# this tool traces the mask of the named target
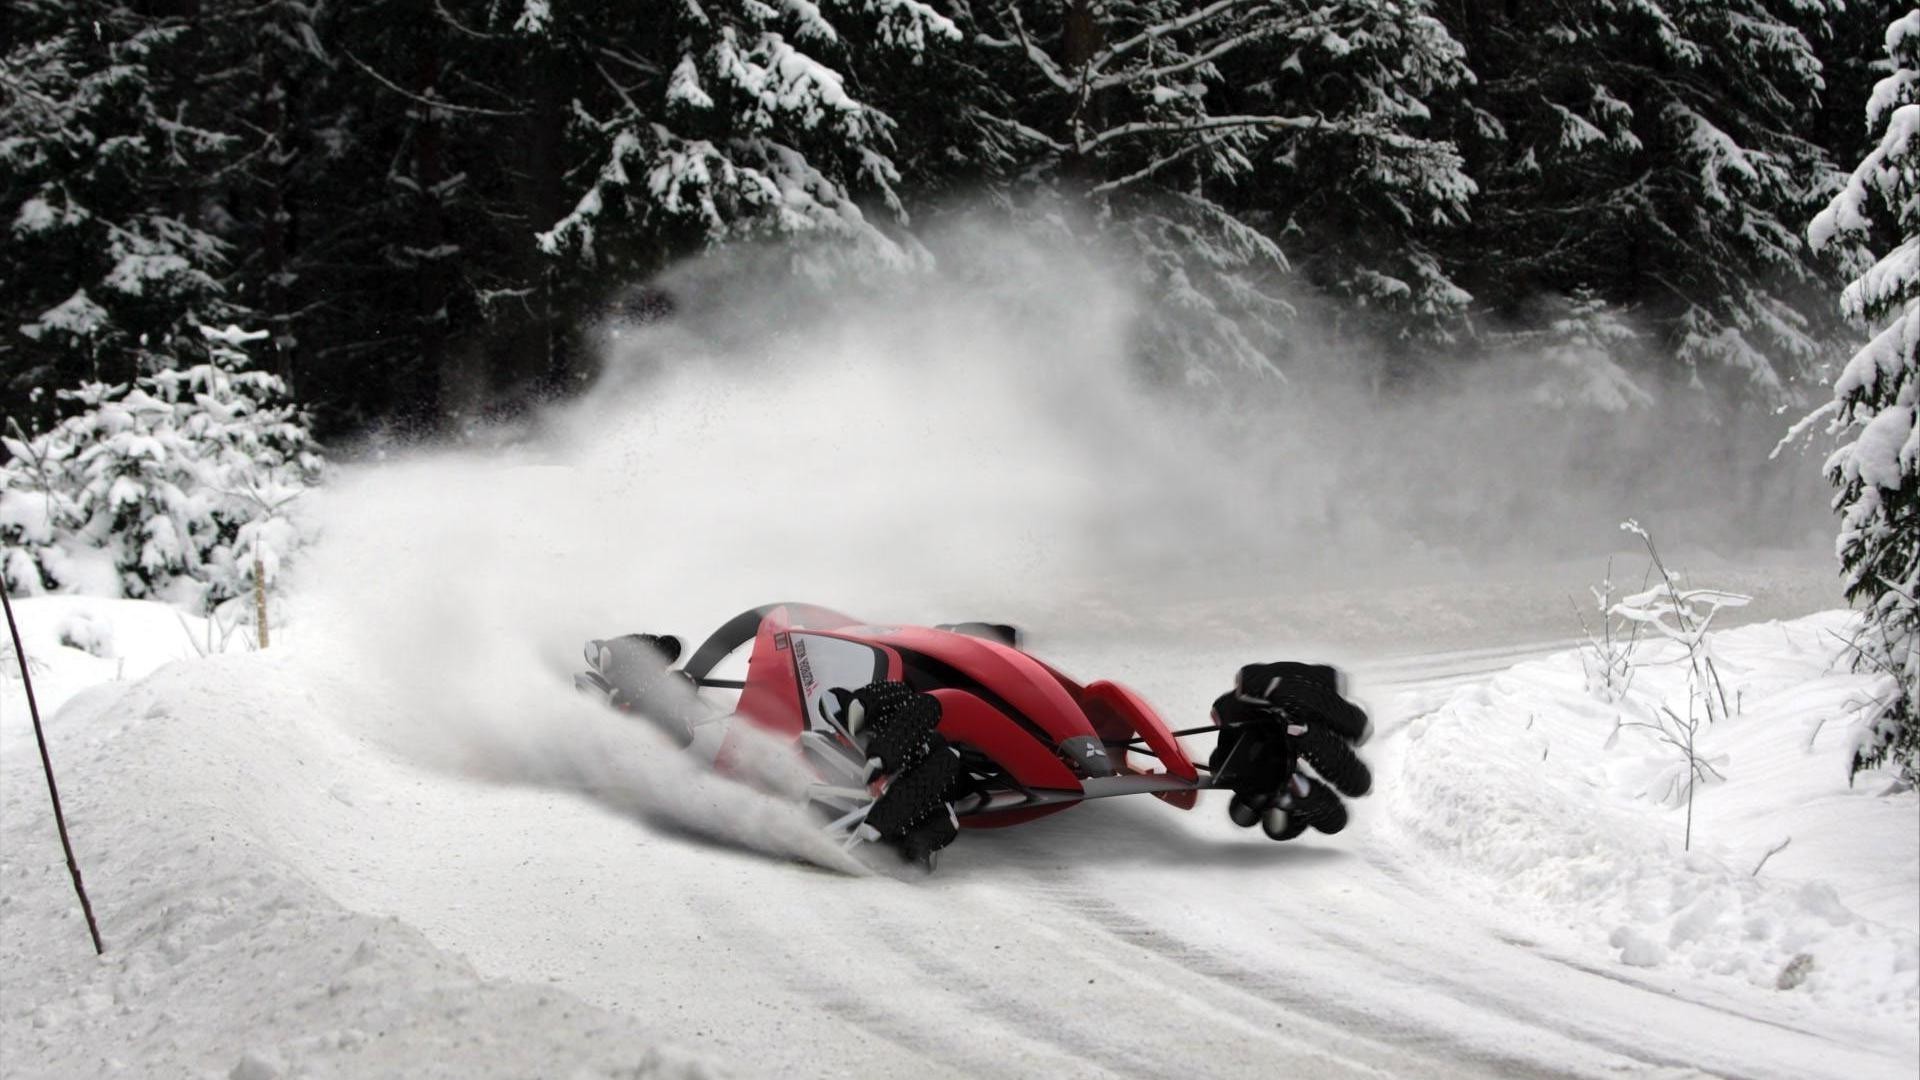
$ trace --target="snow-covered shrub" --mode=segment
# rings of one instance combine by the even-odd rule
[[[324,465],[303,413],[287,401],[287,386],[271,373],[247,369],[242,346],[266,333],[203,328],[204,353],[196,362],[142,376],[132,385],[89,384],[61,395],[81,409],[44,433],[29,437],[15,424],[3,441],[11,460],[0,466],[0,539],[9,548],[4,570],[8,588],[29,595],[51,590],[165,600],[207,612],[251,589],[256,554],[269,583],[302,537],[289,509],[300,494],[319,480]]]
[[[1893,760],[1908,780],[1920,778],[1920,539],[1920,430],[1914,414],[1920,399],[1920,10],[1911,10],[1890,25],[1884,38],[1892,72],[1877,84],[1867,106],[1868,128],[1882,131],[1880,140],[1809,228],[1809,241],[1816,250],[1837,249],[1860,270],[1840,298],[1844,315],[1871,328],[1874,337],[1847,363],[1835,386],[1835,399],[1808,420],[1831,415],[1835,431],[1849,438],[1826,462],[1827,477],[1840,489],[1833,502],[1843,521],[1837,544],[1848,598],[1864,606],[1862,629],[1856,640],[1855,666],[1886,672],[1896,683],[1861,731],[1854,760],[1855,770]],[[1876,239],[1893,243],[1875,262],[1867,251]]]

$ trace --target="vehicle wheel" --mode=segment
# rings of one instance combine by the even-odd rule
[[[1264,813],[1260,819],[1263,830],[1269,838],[1278,841],[1287,841],[1297,837],[1307,829],[1306,822],[1293,814],[1289,808],[1276,805]]]
[[[1295,751],[1311,765],[1316,773],[1341,793],[1350,797],[1362,797],[1371,789],[1371,772],[1346,742],[1332,732],[1310,726],[1305,733],[1294,738]]]
[[[865,825],[871,827],[884,841],[900,841],[916,828],[937,815],[945,818],[949,813],[946,795],[958,775],[960,758],[940,735],[929,736],[927,751],[916,763],[892,778],[865,818]]]
[[[901,840],[899,845],[903,858],[930,871],[934,868],[938,852],[953,842],[959,831],[958,823],[949,803],[941,808],[947,812],[934,812],[919,824],[911,828]]]
[[[663,674],[678,658],[682,650],[681,642],[673,636],[635,633],[604,640],[590,640],[585,648],[587,662],[612,687],[616,706],[629,707],[645,699],[651,687],[659,682]]]
[[[909,769],[929,753],[941,716],[940,702],[931,695],[916,692],[901,682],[875,682],[855,692],[847,708],[847,726],[870,760],[878,760],[880,774],[896,774]]]
[[[1328,728],[1347,742],[1357,745],[1364,743],[1372,733],[1371,722],[1365,711],[1341,695],[1342,681],[1338,672],[1330,666],[1286,663],[1244,667],[1236,681],[1239,692],[1249,693],[1289,714],[1298,722],[1305,722]]]
[[[1262,810],[1242,794],[1236,793],[1230,802],[1228,808],[1230,820],[1236,825],[1243,828],[1250,828],[1260,822]]]
[[[1285,801],[1286,805],[1273,807],[1262,819],[1263,828],[1270,838],[1282,841],[1294,839],[1310,827],[1325,834],[1335,834],[1343,830],[1348,822],[1348,813],[1340,798],[1326,785],[1314,780],[1306,779],[1306,794],[1293,796]]]

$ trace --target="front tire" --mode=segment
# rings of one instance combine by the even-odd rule
[[[864,819],[864,826],[878,840],[895,846],[907,860],[931,870],[937,854],[957,837],[958,825],[950,799],[962,773],[959,754],[937,730],[942,714],[939,700],[899,682],[884,681],[870,684],[848,696],[841,722],[866,756],[869,768],[886,778],[883,789]]]
[[[937,733],[929,738],[935,745],[912,767],[890,779],[864,821],[887,842],[900,842],[918,826],[936,816],[945,817],[951,814],[945,795],[959,773],[959,756]]]

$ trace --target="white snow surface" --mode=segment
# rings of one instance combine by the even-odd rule
[[[1697,798],[1692,853],[1678,850],[1685,810],[1645,797],[1673,766],[1634,734],[1608,742],[1613,712],[1582,690],[1567,599],[1603,572],[1602,558],[1470,573],[1477,542],[1588,505],[1612,501],[1587,481],[1507,505],[1468,493],[1473,531],[1409,539],[1393,513],[1435,482],[1401,458],[1461,454],[1481,427],[1513,458],[1547,453],[1488,421],[1409,429],[1390,469],[1264,423],[1242,440],[1111,375],[1126,312],[1095,280],[1060,291],[1035,269],[1031,294],[1074,298],[1009,319],[986,302],[821,325],[773,319],[771,338],[646,333],[588,401],[545,414],[505,453],[418,455],[344,469],[312,498],[320,539],[279,584],[270,651],[147,603],[49,596],[18,601],[71,828],[109,951],[94,958],[69,890],[17,677],[0,679],[0,1068],[8,1077],[649,1076],[1570,1076],[1907,1077],[1920,1067],[1914,987],[1916,800],[1876,775],[1845,783],[1853,674],[1832,671],[1834,616],[1780,624],[1837,602],[1826,538],[1780,556],[1668,553],[1688,581],[1754,596],[1719,645],[1739,711],[1702,739],[1727,776]],[[1178,726],[1198,723],[1243,662],[1323,658],[1350,670],[1381,731],[1366,751],[1378,781],[1345,833],[1279,845],[1231,826],[1217,797],[1186,814],[1151,799],[1106,800],[1018,828],[963,834],[930,878],[841,855],[791,803],[704,773],[642,727],[571,692],[583,640],[641,629],[697,636],[743,608],[775,600],[813,601],[885,621],[1010,620],[1067,673],[1131,684]],[[1771,485],[1728,485],[1689,464],[1701,500],[1775,502]],[[1654,666],[1635,680],[1641,703],[1673,699],[1678,672]]]
[[[930,879],[834,863],[777,801],[695,774],[628,722],[583,709],[557,677],[506,679],[467,693],[444,681],[473,674],[417,642],[421,692],[394,700],[378,668],[357,668],[314,621],[277,633],[271,652],[200,655],[206,629],[152,603],[48,596],[18,603],[72,830],[109,951],[93,958],[59,854],[16,672],[0,708],[0,1054],[9,1076],[222,1076],[1189,1075],[1548,1075],[1911,1076],[1920,1059],[1916,800],[1875,773],[1846,784],[1845,715],[1864,678],[1832,669],[1841,613],[1746,626],[1715,638],[1740,713],[1708,734],[1703,751],[1726,755],[1726,782],[1700,790],[1691,854],[1679,851],[1681,813],[1640,794],[1666,762],[1649,742],[1625,735],[1606,748],[1614,710],[1584,692],[1579,658],[1562,651],[1492,674],[1528,648],[1360,662],[1361,688],[1383,729],[1369,749],[1378,784],[1346,834],[1280,846],[1232,827],[1213,798],[1188,815],[1150,801],[1092,805],[1022,828],[964,835]],[[1245,649],[1204,633],[1179,649],[1053,635],[1045,652],[1074,671],[1131,681],[1178,719],[1205,706]],[[408,718],[439,692],[484,719],[458,739],[431,740]],[[539,729],[505,726],[483,697],[504,692],[543,718]],[[1678,668],[1650,665],[1635,684],[1647,700],[1682,692]],[[1803,952],[1803,981],[1782,991],[1779,976]],[[1788,835],[1793,841],[1752,875],[1758,857]]]

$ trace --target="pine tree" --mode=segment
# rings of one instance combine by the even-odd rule
[[[268,331],[260,364],[291,384],[312,368],[311,346],[329,338],[328,307],[354,292],[350,278],[336,269],[344,252],[338,235],[344,209],[359,192],[347,174],[359,147],[359,134],[346,119],[338,77],[341,61],[325,40],[334,29],[335,5],[304,0],[196,0],[197,27],[208,56],[195,93],[201,107],[227,117],[234,136],[230,164],[208,181],[203,197],[217,208],[217,232],[231,247],[230,294],[253,314],[248,322]]]
[[[231,54],[210,88],[243,123],[247,151],[221,195],[246,284],[272,334],[278,370],[318,409],[324,428],[407,438],[461,429],[474,420],[501,415],[573,384],[579,354],[573,328],[603,292],[560,275],[535,238],[566,212],[568,178],[590,172],[598,149],[578,136],[574,106],[611,93],[595,65],[612,65],[622,31],[645,24],[645,10],[597,5],[496,4],[485,0],[275,0],[263,4],[211,0]]]
[[[1888,26],[1884,41],[1892,70],[1873,89],[1866,111],[1867,124],[1880,138],[1829,205],[1814,218],[1807,234],[1814,249],[1837,249],[1860,271],[1841,296],[1844,315],[1871,328],[1872,339],[1849,360],[1834,387],[1835,401],[1815,416],[1832,413],[1835,429],[1850,437],[1826,462],[1827,476],[1839,489],[1834,502],[1842,522],[1838,545],[1848,598],[1864,608],[1856,665],[1890,674],[1896,685],[1862,731],[1852,764],[1855,770],[1891,760],[1909,781],[1920,780],[1920,425],[1915,422],[1920,399],[1920,10],[1912,10]],[[1866,252],[1878,242],[1884,245],[1877,261]]]
[[[168,350],[197,323],[233,319],[241,313],[222,282],[229,248],[206,223],[198,184],[233,152],[233,137],[204,123],[189,78],[195,44],[187,19],[143,14],[132,6],[88,0],[18,0],[9,6],[10,43],[0,66],[0,229],[0,355],[6,369],[0,411],[42,422],[55,410],[41,388],[73,385],[84,380],[124,382],[162,363]]]
[[[777,9],[753,0],[672,0],[647,11],[646,27],[631,26],[608,42],[601,110],[583,116],[601,140],[603,165],[576,205],[539,238],[547,252],[617,272],[648,272],[693,247],[755,237],[824,238],[861,260],[901,266],[912,259],[912,243],[887,226],[905,224],[906,212],[896,189],[901,175],[891,156],[895,120],[859,96],[859,66],[870,58],[911,65],[960,36],[952,21],[917,0],[847,0],[832,4],[788,4]],[[567,29],[557,13],[538,32],[551,35]]]
[[[1432,120],[1432,103],[1455,96],[1474,82],[1463,49],[1423,0],[1377,0],[1365,3],[1320,6],[1325,31],[1265,42],[1248,53],[1244,70],[1229,70],[1230,84],[1265,109],[1287,108],[1327,118],[1319,127],[1280,133],[1262,155],[1251,181],[1226,198],[1252,212],[1285,245],[1294,264],[1310,283],[1372,320],[1374,333],[1449,339],[1472,299],[1440,256],[1439,242],[1466,224],[1477,185],[1467,174],[1460,152]]]
[[[1656,327],[1687,378],[1739,383],[1760,400],[1790,400],[1826,361],[1836,329],[1824,315],[1828,274],[1807,249],[1797,229],[1831,192],[1839,177],[1823,149],[1806,136],[1824,84],[1816,49],[1841,5],[1823,0],[1739,0],[1712,4],[1667,0],[1556,0],[1518,5],[1487,0],[1445,0],[1441,15],[1465,43],[1478,81],[1448,111],[1450,128],[1480,186],[1473,225],[1459,233],[1448,262],[1485,305],[1506,315],[1540,291],[1567,294],[1583,289]]]
[[[1418,134],[1428,112],[1422,96],[1469,77],[1454,43],[1422,2],[1215,2],[1073,0],[1063,6],[1028,3],[962,6],[960,21],[978,55],[968,59],[983,85],[956,104],[971,113],[984,160],[1016,203],[1023,189],[1062,193],[1065,205],[1040,197],[1027,215],[1070,235],[1113,246],[1145,301],[1146,335],[1160,370],[1204,381],[1234,370],[1277,371],[1294,312],[1282,290],[1294,268],[1287,245],[1297,242],[1313,282],[1333,292],[1428,316],[1456,310],[1467,299],[1415,237],[1459,217],[1473,188],[1448,145]]]

